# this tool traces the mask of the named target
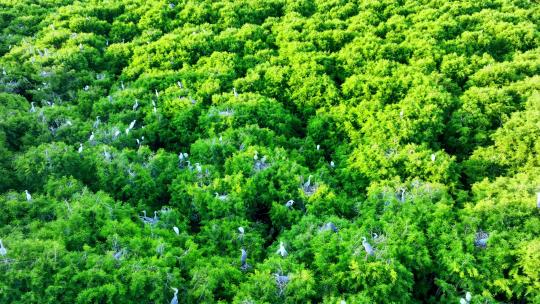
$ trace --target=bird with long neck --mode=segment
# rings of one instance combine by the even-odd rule
[[[7,253],[7,251],[3,244],[1,238],[0,241],[0,255],[5,256]]]
[[[174,295],[172,299],[171,300],[170,304],[178,304],[178,297],[177,299],[178,289],[173,287],[172,287],[170,288],[174,291]]]
[[[366,259],[368,255],[369,256],[373,256],[374,255],[374,251],[372,247],[369,243],[365,237],[362,237],[362,244],[366,252]]]

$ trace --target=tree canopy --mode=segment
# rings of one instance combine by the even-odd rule
[[[297,0],[38,0],[0,1],[0,303],[170,303],[173,298],[182,303],[540,303],[540,6],[537,1]]]

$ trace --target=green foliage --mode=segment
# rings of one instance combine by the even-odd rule
[[[540,13],[536,1],[399,1],[289,0],[179,1],[143,0],[23,1],[0,0],[0,241],[0,303],[170,303],[176,287],[178,303],[458,303],[470,291],[472,303],[540,303],[540,225],[536,194],[540,191]]]

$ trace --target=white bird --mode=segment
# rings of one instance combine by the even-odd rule
[[[431,160],[433,163],[436,159],[436,155],[435,154],[431,154]]]
[[[176,234],[179,235],[179,228],[175,226],[174,225],[173,229]]]
[[[94,132],[91,132],[91,134],[89,138],[89,141],[92,142],[94,138]]]
[[[139,105],[138,102],[137,98],[135,101],[135,103],[132,108],[134,112],[135,111],[136,111]]]
[[[155,94],[158,99],[159,97],[159,91],[158,93],[157,89],[155,89]],[[151,102],[154,104],[154,101]]]
[[[470,292],[466,292],[466,297],[464,298],[468,301],[466,302],[470,302],[472,299],[471,293]]]
[[[374,251],[372,247],[367,241],[365,237],[362,237],[362,244],[366,252],[366,257],[368,256],[372,256],[374,255]]]
[[[133,129],[136,123],[136,120],[134,120],[130,123],[129,128],[129,129]]]
[[[468,304],[468,303],[464,298],[460,298],[460,304]]]
[[[320,146],[319,143],[316,147],[317,150],[320,150]]]
[[[30,112],[33,112],[31,113],[36,112],[35,105],[34,107],[34,102],[31,102],[31,107]]]
[[[97,129],[100,123],[100,116],[97,116],[95,122],[93,124],[93,128]]]
[[[242,248],[241,251],[241,265],[244,269],[247,265],[247,251]]]
[[[274,274],[275,278],[276,276],[276,281],[278,284],[279,285],[284,285],[288,283],[289,281],[289,279],[288,275],[284,275]]]
[[[0,255],[4,256],[7,255],[7,251],[3,244],[1,238],[0,241]]]
[[[337,227],[336,227],[334,223],[330,222],[329,222],[325,224],[320,228],[320,231],[325,231],[332,230],[332,231],[337,233],[339,231]]]
[[[115,138],[119,136],[117,135],[120,135],[121,132],[118,130],[116,130],[113,135]]]
[[[180,89],[183,89],[183,85],[181,81],[177,81],[177,84]]]
[[[245,231],[243,227],[239,226],[241,227],[238,227],[238,230],[241,235],[244,235]]]
[[[285,206],[288,208],[291,208],[293,205],[294,204],[294,200],[290,199],[292,200],[287,201]]]
[[[111,155],[106,149],[106,147],[103,147],[103,154],[106,160],[109,161],[110,161],[111,157]]]
[[[284,242],[280,242],[280,245],[276,253],[281,255],[282,257],[286,257],[288,254],[288,252],[287,252],[283,243]]]
[[[312,176],[310,174],[307,181],[304,185],[304,189],[309,189],[311,185],[311,180]]]
[[[31,201],[32,200],[32,196],[31,195],[28,191],[29,190],[25,190],[26,198],[27,201]]]
[[[335,165],[334,161],[331,161],[330,163],[330,167],[333,168],[335,167]]]
[[[171,300],[170,304],[178,304],[178,297],[177,299],[178,289],[173,287],[172,287],[170,288],[174,291],[174,295],[172,299]]]
[[[537,208],[540,208],[540,192],[537,192]]]
[[[227,200],[228,197],[227,194],[220,195],[218,192],[215,192],[215,197],[220,200],[223,201]]]
[[[81,142],[80,145],[78,149],[78,153],[82,153],[83,151],[83,145]]]
[[[238,94],[235,87],[233,87],[233,93],[235,97],[238,97]]]

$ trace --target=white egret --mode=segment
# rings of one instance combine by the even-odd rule
[[[27,201],[31,201],[32,199],[32,197],[28,190],[25,190],[26,199]]]
[[[174,225],[173,230],[177,235],[179,235],[179,228],[175,226]]]
[[[480,231],[476,233],[475,237],[474,244],[476,247],[485,248],[487,247],[487,243],[489,236],[489,234],[485,232],[481,231]]]
[[[329,222],[325,224],[320,228],[320,231],[326,231],[330,230],[337,233],[339,231],[337,227],[336,227],[334,223],[330,222]]]
[[[82,153],[83,151],[83,145],[81,142],[80,145],[78,149],[78,153]]]
[[[246,250],[242,248],[241,251],[241,265],[242,269],[247,269],[248,266],[247,261],[247,252]]]
[[[0,255],[4,256],[7,255],[7,250],[4,246],[1,239],[0,240]]]
[[[223,201],[227,200],[228,196],[227,194],[220,195],[218,192],[215,192],[215,197],[220,200]]]
[[[282,257],[286,257],[288,254],[288,252],[287,252],[283,243],[284,242],[280,242],[280,245],[276,253],[281,255]]]
[[[374,255],[374,251],[372,247],[367,241],[365,237],[362,237],[362,244],[366,252],[366,259],[368,255],[369,256],[373,256]]]
[[[136,111],[139,105],[138,101],[136,98],[135,103],[132,108],[134,112],[135,111]]]
[[[89,138],[89,141],[92,142],[94,138],[94,132],[91,132],[91,134]]]
[[[292,208],[292,207],[294,204],[295,203],[294,200],[290,199],[292,200],[287,201],[285,205],[287,208]]]
[[[178,297],[177,299],[178,289],[173,287],[172,287],[170,288],[174,291],[174,295],[172,299],[171,300],[170,304],[178,304]]]
[[[93,128],[97,129],[100,123],[100,116],[96,116],[96,119],[94,123],[93,124]]]
[[[31,101],[31,107],[30,112],[36,112],[35,106],[33,101],[32,103]]]

